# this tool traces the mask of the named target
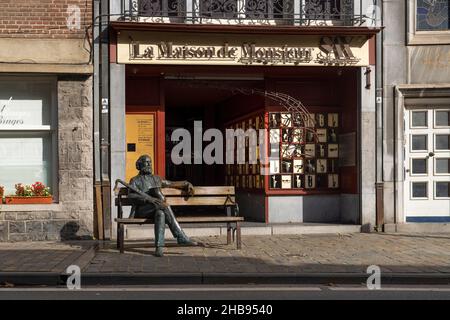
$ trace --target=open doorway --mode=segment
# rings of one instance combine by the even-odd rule
[[[175,165],[171,160],[171,154],[173,147],[177,142],[171,142],[171,136],[173,131],[179,128],[187,129],[191,134],[192,140],[194,136],[194,121],[201,121],[203,130],[214,128],[224,131],[227,122],[259,109],[264,110],[264,98],[257,96],[248,96],[235,92],[230,88],[237,88],[260,89],[264,88],[264,81],[246,80],[237,80],[211,80],[207,82],[203,80],[166,80],[164,87],[165,96],[166,160],[166,179],[171,180],[188,180],[197,186],[218,185],[225,185],[224,165],[218,164],[209,165],[205,164],[194,164],[193,147],[191,157],[191,164],[185,164]],[[203,142],[203,148],[210,142]]]

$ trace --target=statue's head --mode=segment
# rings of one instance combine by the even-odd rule
[[[139,170],[140,174],[152,174],[152,161],[150,156],[146,155],[142,155],[137,159],[136,164],[136,169]]]

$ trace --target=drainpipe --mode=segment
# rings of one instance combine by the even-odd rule
[[[94,156],[94,178],[95,212],[95,219],[97,223],[96,228],[96,235],[99,240],[103,240],[104,236],[103,223],[103,212],[102,199],[101,182],[100,149],[100,93],[99,95],[100,83],[100,25],[101,21],[98,18],[100,14],[100,0],[94,0],[93,5],[93,40],[94,44],[93,57],[94,68],[93,85],[93,105],[94,109],[93,118],[93,122]]]
[[[376,36],[376,231],[380,232],[384,231],[384,202],[383,163],[383,116],[384,110],[383,81],[383,50],[384,32],[382,29]],[[376,16],[377,22],[379,19],[383,27],[383,7],[382,0],[374,0],[376,7],[380,9],[375,13],[380,17]]]
[[[100,87],[101,102],[100,119],[100,164],[103,212],[104,234],[105,239],[111,239],[111,214],[110,201],[111,197],[110,184],[110,137],[109,96],[109,0],[101,0],[101,11],[100,36],[101,42],[100,55],[101,67],[100,72],[101,76]]]

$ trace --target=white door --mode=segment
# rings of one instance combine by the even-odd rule
[[[405,193],[405,210],[406,222],[439,222],[450,221],[450,108],[425,108],[421,109],[405,109],[405,156],[404,171],[405,183],[404,187]]]

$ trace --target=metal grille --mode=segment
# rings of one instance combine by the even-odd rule
[[[128,20],[152,22],[173,22],[199,24],[210,24],[214,23],[225,24],[246,24],[250,25],[278,23],[283,24],[318,26],[329,25],[360,25],[364,23],[364,16],[362,12],[362,0],[129,0],[123,4],[124,19]],[[355,4],[361,12],[355,13]]]

